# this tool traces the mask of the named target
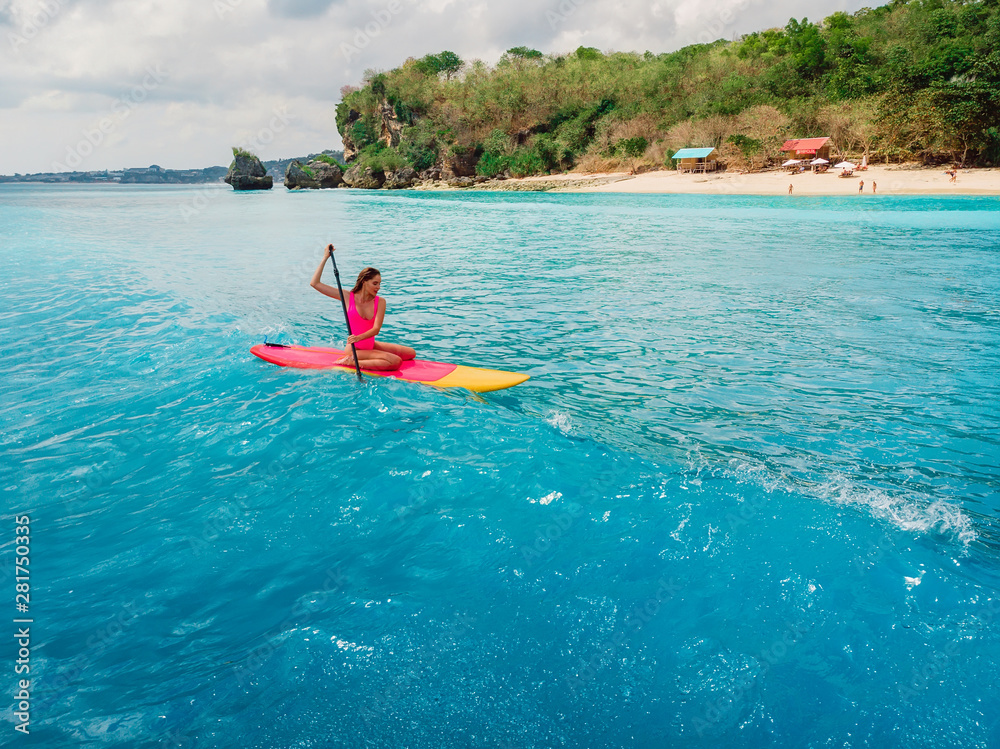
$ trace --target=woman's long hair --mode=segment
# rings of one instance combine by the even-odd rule
[[[372,267],[366,267],[360,272],[355,285],[351,292],[355,294],[359,293],[362,289],[364,284],[376,276],[380,276],[380,272],[376,269]]]

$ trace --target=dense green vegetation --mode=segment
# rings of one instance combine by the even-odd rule
[[[887,5],[849,15],[837,12],[820,23],[791,19],[785,27],[749,34],[736,41],[694,45],[668,54],[606,53],[583,47],[568,55],[546,55],[526,47],[511,48],[493,68],[479,61],[464,63],[451,51],[410,60],[388,72],[367,71],[362,88],[345,87],[337,112],[337,128],[360,162],[391,170],[407,163],[418,170],[456,159],[471,160],[479,174],[491,176],[504,172],[517,176],[580,167],[589,169],[662,167],[678,147],[717,146],[730,167],[756,169],[780,157],[779,147],[786,138],[832,135],[836,155],[895,161],[908,159],[986,165],[1000,164],[1000,0],[894,0]]]
[[[234,159],[241,157],[251,159],[258,159],[257,155],[251,151],[237,146],[233,146],[232,151]]]

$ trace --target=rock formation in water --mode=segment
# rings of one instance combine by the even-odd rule
[[[364,167],[360,165],[355,165],[347,170],[343,176],[344,183],[353,188],[372,189],[380,189],[384,183],[386,178],[384,173],[379,170],[375,170],[371,167]]]
[[[320,188],[335,188],[343,184],[343,171],[340,165],[321,161],[314,161],[309,163],[310,167],[315,169],[316,175]]]
[[[226,183],[231,184],[234,190],[264,190],[271,189],[273,185],[273,180],[258,157],[253,154],[238,148],[233,148],[234,158],[224,179]]]
[[[317,189],[319,186],[314,173],[308,167],[304,167],[300,161],[292,161],[287,168],[284,177],[284,184],[287,189]]]
[[[294,161],[288,165],[284,179],[285,186],[289,189],[309,189],[336,188],[344,182],[343,172],[339,165],[319,160],[313,160],[304,165],[298,161]]]

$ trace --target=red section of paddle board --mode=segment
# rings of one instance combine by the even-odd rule
[[[353,365],[343,366],[335,363],[345,355],[342,350],[318,347],[302,347],[298,346],[280,347],[261,344],[251,347],[251,353],[266,361],[282,366],[297,368],[313,368],[318,369],[335,368],[354,369]],[[457,365],[452,364],[418,360],[403,362],[399,369],[391,371],[372,371],[371,374],[399,378],[407,381],[426,382],[435,382],[455,370]]]

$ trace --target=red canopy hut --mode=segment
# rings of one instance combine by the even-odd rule
[[[816,158],[830,159],[830,137],[813,137],[815,138],[794,139],[786,140],[781,149],[787,154],[789,159],[798,159],[806,161],[810,161]]]

